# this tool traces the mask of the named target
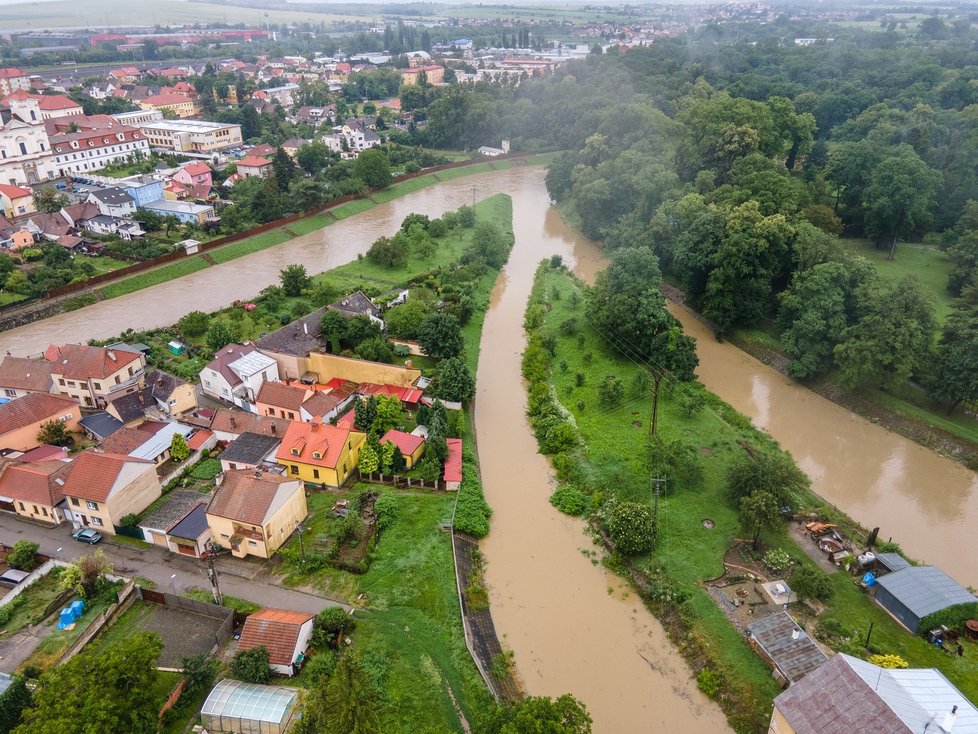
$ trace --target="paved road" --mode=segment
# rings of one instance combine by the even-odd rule
[[[265,606],[311,612],[317,612],[328,606],[348,606],[337,601],[296,590],[281,587],[265,562],[222,557],[217,563],[222,591],[227,595],[245,599]],[[153,547],[144,551],[103,540],[99,547],[113,563],[118,574],[128,576],[139,576],[155,581],[159,590],[181,593],[191,587],[210,588],[205,565],[199,561],[177,555],[161,548]],[[70,561],[87,552],[91,548],[71,539],[71,524],[63,523],[59,528],[46,528],[26,522],[6,513],[0,513],[0,541],[8,545],[22,539],[28,539],[39,544],[41,552],[53,558]]]

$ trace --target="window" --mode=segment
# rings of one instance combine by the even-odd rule
[[[98,510],[98,504],[95,502],[90,501],[86,501],[86,507],[91,510]]]
[[[9,397],[16,397],[16,391],[11,389],[5,389],[5,395]]]
[[[297,447],[293,447],[291,450],[291,454],[294,456],[298,456],[300,455],[300,451]]]
[[[91,519],[93,525],[99,526],[103,526],[104,525],[103,521],[100,518],[93,516],[89,519]]]
[[[313,476],[315,479],[319,479],[320,477],[319,470],[317,469],[313,469]]]
[[[128,374],[130,377],[133,376],[133,368],[130,366],[128,369]]]
[[[68,381],[67,384],[68,387],[72,387],[72,388],[76,386],[74,381]]]
[[[20,510],[25,511],[25,507],[23,502],[18,502],[18,503]]]
[[[121,384],[121,380],[119,376],[116,376],[115,379],[115,384]]]
[[[58,383],[59,381],[59,385],[64,386],[66,385],[66,383],[64,379],[60,379],[59,377]]]
[[[80,503],[77,497],[72,497],[71,500],[72,505],[76,506],[80,506]]]
[[[229,539],[230,536],[222,533],[221,536],[222,539]]]
[[[18,144],[22,155],[26,155],[28,151],[25,143],[22,142]]]
[[[249,540],[248,543],[250,546],[254,546],[257,547],[257,542],[253,540]]]
[[[295,419],[295,415],[293,412],[289,412],[288,414],[288,418],[291,420],[293,420]]]
[[[229,392],[227,388],[222,388],[222,394],[227,395],[229,394]]]
[[[290,465],[290,473],[293,474],[297,475],[299,472],[299,467],[296,465]]]
[[[41,508],[41,509],[43,516],[47,517],[48,515],[47,509],[44,507]]]
[[[97,390],[101,390],[101,384],[97,382],[94,383],[94,388]]]
[[[38,506],[36,505],[32,505],[33,511],[34,514],[38,514],[39,512]]]

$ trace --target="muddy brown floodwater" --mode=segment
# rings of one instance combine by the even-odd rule
[[[519,360],[526,341],[521,323],[538,261],[558,253],[588,281],[604,261],[597,248],[568,229],[551,206],[542,182],[542,173],[528,172],[508,189],[514,203],[515,247],[495,287],[482,335],[475,414],[476,432],[486,496],[493,509],[492,530],[481,546],[485,554],[492,612],[504,649],[513,650],[518,673],[530,694],[556,696],[570,691],[588,706],[597,734],[644,732],[721,732],[730,731],[719,708],[698,690],[683,659],[667,639],[661,626],[622,581],[591,561],[590,552],[600,555],[585,535],[582,521],[561,515],[547,501],[552,491],[550,464],[538,452],[525,416],[526,401]]]

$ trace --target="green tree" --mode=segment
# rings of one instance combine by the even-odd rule
[[[424,354],[438,358],[448,358],[458,356],[464,348],[464,342],[458,320],[453,315],[445,313],[434,313],[426,318],[421,324],[418,334],[418,340]]]
[[[361,474],[373,474],[379,472],[380,462],[380,456],[372,441],[368,441],[362,446],[358,461],[358,468]]]
[[[188,458],[190,454],[190,450],[186,440],[181,434],[173,434],[170,445],[171,449],[171,455],[175,462],[181,462]]]
[[[199,310],[195,310],[181,317],[178,323],[178,328],[182,336],[187,340],[203,336],[207,331],[210,320],[209,316],[205,313]]]
[[[353,170],[355,176],[363,181],[367,186],[383,188],[389,186],[393,181],[389,160],[382,150],[375,148],[370,148],[360,153],[354,163]]]
[[[811,566],[806,564],[796,570],[790,580],[790,588],[797,595],[798,599],[803,601],[813,599],[825,601],[831,598],[833,589],[828,575]]]
[[[884,386],[907,379],[928,360],[936,328],[932,296],[922,288],[914,276],[906,276],[888,287],[868,293],[866,304],[866,314],[856,323],[846,329],[834,351],[840,382],[850,388],[872,382]]]
[[[83,598],[90,599],[96,594],[105,582],[105,576],[113,572],[113,565],[101,550],[97,550],[93,553],[81,556],[73,562],[64,566],[58,581],[59,589],[66,590],[70,589]]]
[[[458,224],[464,228],[473,228],[476,223],[476,215],[475,210],[472,206],[466,205],[461,205],[457,211]]]
[[[961,307],[955,310],[946,320],[933,363],[932,372],[927,381],[928,392],[935,399],[949,404],[948,414],[952,413],[962,402],[972,403],[978,400],[978,312],[970,308]]]
[[[466,249],[462,257],[462,262],[482,261],[492,268],[500,268],[505,262],[509,253],[509,247],[505,236],[498,226],[491,222],[479,222],[475,227],[470,245]]]
[[[617,551],[625,555],[634,555],[646,552],[653,548],[657,532],[657,522],[649,506],[633,502],[616,502],[610,511],[607,522],[608,530]]]
[[[288,196],[294,210],[305,211],[318,207],[326,201],[327,195],[323,185],[314,180],[302,178],[298,178],[292,181],[288,191]]]
[[[327,167],[331,159],[330,152],[328,148],[322,141],[316,140],[299,148],[296,154],[296,159],[300,167],[311,175],[315,175]]]
[[[74,439],[68,430],[64,421],[59,419],[52,419],[41,424],[37,437],[38,443],[60,446],[64,446],[71,443]]]
[[[155,633],[139,631],[123,637],[114,645],[104,650],[83,652],[64,664],[45,673],[33,695],[33,704],[23,712],[23,723],[14,730],[14,734],[85,734],[102,729],[137,734],[152,734],[157,731],[159,708],[156,665],[163,648],[162,641]]]
[[[384,363],[389,363],[393,362],[395,356],[393,348],[390,342],[384,337],[375,337],[363,341],[358,344],[356,348],[356,354],[359,359],[369,361]]]
[[[21,721],[23,711],[30,706],[32,699],[25,677],[16,674],[6,690],[0,694],[0,734],[10,734]]]
[[[868,233],[879,241],[888,240],[889,250],[888,259],[893,260],[898,237],[917,230],[929,224],[931,220],[930,208],[935,194],[943,182],[941,175],[925,163],[909,145],[901,145],[896,148],[873,169],[865,194],[867,211],[866,222]]]
[[[296,297],[300,296],[304,290],[310,287],[311,283],[311,279],[307,273],[305,266],[301,264],[290,264],[280,272],[280,279],[283,290],[287,296]]]
[[[735,503],[750,495],[759,492],[773,496],[779,507],[794,509],[797,505],[799,493],[808,487],[808,479],[797,467],[789,455],[778,452],[765,452],[753,455],[746,453],[739,456],[729,467],[727,477],[727,488],[729,495]]]
[[[379,454],[380,472],[385,475],[396,473],[396,457],[400,456],[399,452],[396,446],[392,441],[388,440],[381,445]]]
[[[211,658],[207,653],[182,658],[182,672],[187,681],[185,691],[189,694],[205,690],[210,687],[219,669],[219,662]]]
[[[765,491],[756,491],[739,499],[738,507],[741,520],[745,528],[753,534],[752,543],[755,549],[759,546],[759,535],[764,530],[775,530],[782,524],[777,497]]]
[[[438,397],[452,402],[467,402],[475,396],[475,382],[464,359],[460,357],[452,357],[443,361],[440,366],[436,388]]]
[[[359,431],[366,433],[371,431],[377,417],[378,407],[378,401],[376,396],[372,395],[365,399],[361,399],[356,403],[354,411],[354,427]]]
[[[69,205],[70,201],[67,195],[58,191],[51,186],[46,186],[37,190],[34,195],[34,200],[36,209],[41,212],[54,213],[58,212],[63,208]]]
[[[37,564],[37,555],[39,548],[38,544],[29,540],[23,539],[15,542],[13,546],[12,551],[7,554],[6,558],[7,562],[12,568],[25,571],[33,570]]]
[[[387,311],[384,317],[389,331],[393,335],[402,339],[416,339],[420,330],[421,325],[430,312],[428,305],[424,301],[417,299],[412,299]]]
[[[347,332],[348,320],[339,313],[328,309],[323,315],[320,321],[320,334],[330,345],[330,351],[334,354],[340,354],[342,343],[346,336]]]
[[[250,683],[266,683],[272,676],[272,670],[269,663],[269,651],[263,646],[258,646],[246,650],[242,650],[236,653],[232,659],[228,669],[229,675],[239,680]]]
[[[556,699],[531,696],[519,700],[510,705],[496,705],[489,710],[484,721],[480,722],[478,730],[483,734],[590,734],[592,721],[584,705],[568,693]]]
[[[215,352],[234,342],[237,336],[230,324],[222,320],[215,320],[209,326],[206,333],[206,342],[208,347]]]
[[[329,734],[379,734],[382,730],[379,716],[380,704],[380,694],[360,660],[352,654],[348,652],[340,657],[323,695],[324,705],[322,715],[325,724],[319,731]]]
[[[409,241],[404,234],[400,232],[393,237],[381,237],[373,242],[367,253],[367,258],[372,262],[391,268],[403,267],[407,263],[410,253]]]
[[[290,156],[285,152],[283,148],[278,147],[272,159],[272,167],[273,175],[280,192],[288,191],[290,186],[296,175],[296,169],[295,164]]]
[[[405,422],[405,414],[400,399],[395,396],[387,395],[380,395],[376,400],[376,413],[371,426],[372,431],[376,436],[381,436],[391,429],[397,428]]]

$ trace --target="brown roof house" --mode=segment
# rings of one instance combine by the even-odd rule
[[[366,317],[378,324],[384,330],[385,324],[380,318],[382,311],[360,290],[332,304],[327,306],[327,310],[334,311],[345,317],[351,318],[359,316]]]
[[[268,558],[283,544],[308,513],[303,481],[259,470],[244,469],[226,472],[207,509],[207,519],[215,542],[230,550],[236,558],[251,555]]]
[[[745,632],[751,645],[773,670],[774,677],[783,686],[794,684],[826,661],[827,657],[808,635],[793,619],[787,612],[780,611],[747,625]]]
[[[162,490],[153,462],[124,455],[89,450],[81,453],[76,457],[61,489],[67,500],[65,514],[75,527],[93,527],[104,533],[115,534],[115,528],[126,515],[140,513],[161,496]]]
[[[302,384],[294,384],[275,382],[265,382],[260,389],[255,402],[259,414],[271,417],[278,417],[305,422],[316,420],[324,423],[339,415],[355,399],[355,395],[334,395],[331,391],[314,390]]]
[[[885,669],[845,654],[839,654],[776,697],[768,734],[919,734],[923,732],[934,734],[978,734],[978,709],[936,669]]]
[[[320,335],[320,322],[326,309],[322,307],[258,339],[255,344],[262,352],[276,361],[281,379],[299,379],[303,377],[304,367],[302,360],[312,352],[320,352],[326,350],[326,344]]]
[[[52,371],[53,367],[52,363],[43,360],[6,356],[0,364],[0,395],[9,398],[22,397],[29,393],[49,393],[53,391]]]
[[[106,408],[107,412],[127,426],[137,425],[146,419],[165,417],[193,410],[198,406],[194,386],[174,376],[163,372],[154,371],[146,374],[144,387],[136,391],[111,398]]]
[[[139,525],[147,542],[166,548],[172,552],[198,558],[206,550],[206,546],[211,537],[206,517],[207,496],[193,490],[172,492],[166,496],[166,500],[152,512],[141,518]]]
[[[224,409],[217,409],[210,423],[209,427],[220,441],[233,441],[245,433],[253,433],[281,438],[284,436],[291,422],[287,419],[268,417],[236,410]]]
[[[44,460],[31,463],[10,462],[0,468],[0,509],[12,511],[24,517],[56,525],[63,521],[64,516],[59,507],[65,500],[62,490],[64,479],[71,467],[70,463],[62,460]]]
[[[75,398],[85,408],[104,407],[111,397],[140,389],[144,386],[145,356],[138,352],[117,350],[83,345],[51,345],[45,352],[45,358],[53,364],[52,375],[57,393]]]
[[[79,432],[80,410],[77,401],[68,397],[43,393],[31,393],[0,405],[0,448],[13,449],[19,451],[27,451],[41,445],[38,436],[42,424],[54,420],[62,421],[70,432]]]
[[[269,652],[269,664],[273,671],[282,675],[290,676],[294,675],[302,661],[313,633],[315,615],[305,612],[265,608],[249,616],[244,624],[238,646],[238,652],[263,647]]]

